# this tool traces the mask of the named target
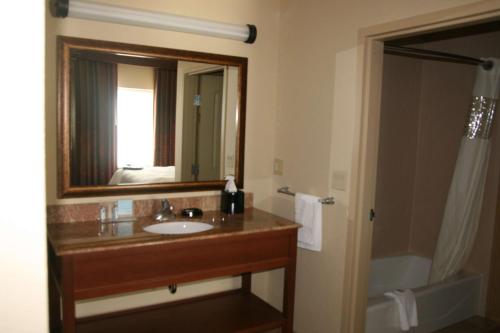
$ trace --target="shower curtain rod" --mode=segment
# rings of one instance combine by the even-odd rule
[[[465,64],[476,65],[481,65],[485,70],[489,70],[493,67],[493,63],[491,61],[465,56],[444,52],[399,46],[395,45],[385,44],[384,47],[384,52],[388,54],[399,55],[422,58],[432,60],[453,62]]]

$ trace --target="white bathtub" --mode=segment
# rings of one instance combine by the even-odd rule
[[[399,320],[397,308],[394,300],[383,296],[384,292],[393,290],[410,288],[414,291],[417,304],[419,325],[407,332],[416,333],[429,333],[463,320],[478,314],[482,275],[475,273],[461,273],[448,281],[426,286],[431,264],[431,259],[410,255],[406,255],[372,260],[365,333],[397,333],[402,332],[399,327]]]

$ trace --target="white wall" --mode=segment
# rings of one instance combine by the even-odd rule
[[[2,161],[0,165],[0,172],[3,176],[0,188],[0,206],[2,211],[0,215],[0,332],[11,333],[39,333],[48,332],[45,206],[44,121],[44,23],[45,3],[41,1],[33,1],[28,4],[18,1],[4,2],[0,14],[0,34],[3,45],[0,60],[3,65],[0,80],[0,153]]]

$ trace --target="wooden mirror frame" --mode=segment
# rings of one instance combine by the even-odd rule
[[[184,191],[198,191],[224,189],[225,180],[140,184],[114,185],[84,186],[72,186],[70,174],[70,56],[72,50],[106,52],[117,54],[133,55],[164,60],[176,60],[198,62],[219,65],[233,66],[238,68],[238,87],[237,110],[238,124],[236,136],[235,167],[235,178],[238,188],[243,188],[244,172],[245,113],[246,107],[247,58],[198,52],[114,42],[59,36],[57,36],[57,90],[57,111],[58,171],[58,198],[119,195],[139,194]]]

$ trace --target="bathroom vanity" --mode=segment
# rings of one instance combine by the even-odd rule
[[[50,314],[51,332],[179,332],[260,332],[280,327],[283,332],[292,332],[294,297],[297,233],[298,224],[256,209],[248,209],[242,214],[231,216],[217,212],[207,212],[201,220],[211,224],[215,227],[207,232],[176,236],[155,234],[144,232],[143,227],[155,223],[152,218],[140,218],[133,222],[126,222],[102,224],[97,221],[48,224],[50,287]],[[75,301],[224,276],[241,276],[241,289],[108,314],[75,319]],[[285,268],[283,311],[279,311],[251,293],[251,274],[276,268]]]
[[[224,190],[226,175],[234,175],[237,187],[243,189],[247,72],[248,60],[241,57],[63,36],[57,36],[58,70],[58,198],[64,198],[189,191]],[[296,260],[297,224],[256,209],[246,209],[244,213],[230,216],[217,212],[205,213],[202,220],[193,221],[210,223],[214,228],[208,231],[183,235],[164,235],[145,232],[144,228],[156,222],[150,217],[139,217],[136,222],[102,223],[95,221],[48,224],[49,251],[51,332],[177,332],[261,332],[279,327],[284,332],[292,332]],[[128,144],[106,139],[116,137],[116,118],[120,110],[115,107],[118,86],[112,78],[116,76],[135,78],[137,70],[146,75],[154,92],[164,106],[150,110],[170,125],[149,127],[159,136],[148,149],[155,152],[155,165],[152,169],[116,167],[118,145],[126,148]],[[241,276],[241,289],[157,305],[84,318],[75,319],[75,301],[174,285],[225,276]],[[279,311],[251,293],[251,274],[276,268],[285,268],[283,310]],[[81,210],[88,220],[97,219],[98,203]],[[175,90],[184,92],[173,102],[164,94]],[[179,207],[203,207],[202,201],[174,206]],[[194,97],[207,100],[213,99],[214,103],[193,103]],[[96,82],[106,88],[107,94],[101,89],[96,93]],[[182,152],[181,156],[168,156],[167,151]],[[134,210],[143,211],[140,202],[134,202]],[[133,79],[128,87],[142,89]],[[146,161],[122,164],[150,165]],[[95,132],[97,118],[102,132]],[[162,81],[166,86],[156,87],[155,82]],[[210,114],[214,116],[199,118],[197,114]],[[96,67],[102,67],[102,75],[97,75]],[[172,79],[153,80],[161,75]],[[183,136],[160,135],[175,132]],[[78,207],[69,207],[68,211],[80,211]],[[220,198],[212,209],[220,208]],[[162,174],[161,179],[148,176]],[[164,157],[156,163],[156,155]],[[183,121],[172,121],[180,116]]]

